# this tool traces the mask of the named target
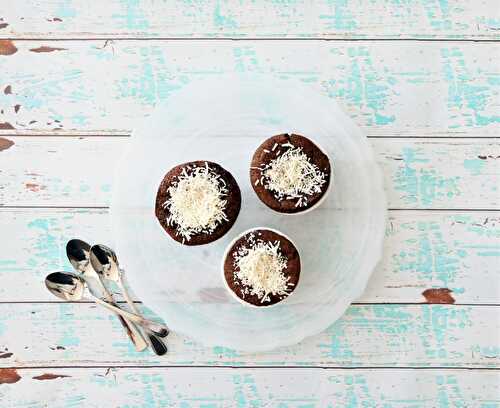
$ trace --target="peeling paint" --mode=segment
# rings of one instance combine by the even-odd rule
[[[7,27],[10,25],[7,23],[0,23],[0,29],[2,29]]]
[[[15,106],[14,104],[14,109],[15,113],[18,113],[21,107],[21,106],[20,104],[16,104]]]
[[[5,130],[11,130],[16,129],[8,122],[0,122],[0,129]]]
[[[46,188],[46,186],[40,185],[33,183],[26,183],[25,186],[27,189],[33,192],[38,192],[41,190],[47,189]]]
[[[7,94],[12,94],[12,89],[11,85],[7,85],[9,86],[6,86],[4,90],[4,94],[9,95]]]
[[[10,40],[0,40],[0,55],[8,56],[13,54],[17,52],[18,50],[15,46],[13,42]]]
[[[21,378],[22,377],[18,374],[16,369],[12,368],[0,368],[0,384],[12,384],[18,382]]]
[[[3,353],[0,353],[0,358],[9,358],[14,355],[12,354],[14,353],[7,352]]]
[[[428,303],[439,304],[455,304],[455,299],[451,296],[452,290],[445,288],[439,288],[437,289],[428,289],[423,292],[422,293]]]
[[[34,379],[43,381],[44,380],[51,380],[59,378],[72,377],[68,375],[56,374],[46,373],[41,375],[32,377]]]
[[[31,52],[41,53],[45,53],[57,51],[67,50],[66,48],[62,48],[45,46],[41,46],[39,47],[30,49]]]
[[[12,141],[8,139],[1,137],[0,138],[0,151],[6,150],[13,146],[15,143]]]

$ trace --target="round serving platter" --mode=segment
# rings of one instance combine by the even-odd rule
[[[131,287],[137,295],[176,331],[206,345],[219,345],[245,351],[260,351],[296,343],[325,329],[341,316],[351,302],[361,295],[376,264],[381,256],[386,214],[386,202],[381,173],[366,138],[334,100],[321,94],[320,89],[294,80],[275,79],[265,76],[231,76],[191,83],[175,93],[134,131],[128,148],[117,168],[111,212],[115,243]],[[156,191],[165,173],[175,165],[194,160],[215,161],[231,172],[238,182],[242,193],[242,208],[236,223],[226,235],[213,243],[195,247],[183,246],[169,237],[156,220],[154,210]],[[334,175],[332,187],[324,202],[313,211],[293,216],[276,213],[260,202],[250,185],[249,168],[253,152],[265,138],[280,133],[297,133],[309,137],[324,149],[332,162]],[[250,308],[236,301],[227,290],[221,276],[221,263],[227,245],[240,233],[251,228],[264,226],[281,231],[292,239],[300,252],[302,267],[301,277],[293,296],[271,308]]]

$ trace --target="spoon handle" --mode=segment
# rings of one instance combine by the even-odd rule
[[[137,351],[142,351],[146,349],[148,345],[137,326],[131,321],[125,318],[121,315],[115,312],[121,324],[125,329],[127,334],[133,343]]]
[[[107,303],[117,306],[112,295],[104,285],[101,280],[99,275],[94,271],[90,265],[89,266],[83,275],[93,297],[96,297],[93,288],[95,287],[99,287]],[[121,324],[124,328],[128,336],[134,345],[137,351],[144,351],[148,346],[148,344],[135,324],[119,314],[117,314]]]
[[[137,351],[142,351],[146,349],[148,345],[135,324],[129,321],[122,316],[118,314],[116,314],[121,324],[125,329],[127,334],[133,343]]]
[[[123,317],[136,323],[142,326],[156,335],[160,337],[165,337],[168,333],[168,328],[163,325],[141,317],[137,315],[124,310],[112,304],[106,302],[94,296],[94,301],[99,304],[119,314]]]
[[[161,338],[150,332],[146,331],[146,335],[153,350],[156,354],[160,356],[166,354],[168,350],[166,345]],[[134,313],[142,317],[142,315],[136,305],[130,297],[128,291],[125,286],[121,277],[121,270],[119,273],[117,282],[127,303],[131,309]]]

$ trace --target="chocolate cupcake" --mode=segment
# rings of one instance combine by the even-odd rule
[[[247,231],[241,235],[229,245],[224,256],[223,265],[224,279],[228,288],[238,301],[250,306],[261,307],[269,306],[279,303],[290,295],[295,289],[298,283],[301,269],[299,253],[291,240],[278,231],[265,228],[260,228]]]
[[[310,140],[303,136],[295,134],[281,134],[272,137],[263,142],[254,153],[251,164],[250,177],[253,188],[260,200],[271,209],[283,213],[300,213],[311,209],[319,204],[326,195],[330,185],[332,171],[329,159],[323,151]]]
[[[163,229],[175,240],[186,245],[200,245],[212,242],[226,234],[234,223],[239,213],[241,205],[241,194],[237,182],[229,172],[216,163],[205,161],[194,161],[187,163],[181,164],[171,169],[164,177],[158,189],[156,197],[155,214]]]

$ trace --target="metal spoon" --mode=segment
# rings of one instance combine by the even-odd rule
[[[92,266],[97,273],[105,279],[107,279],[117,283],[127,303],[135,314],[141,315],[141,314],[136,305],[130,297],[128,292],[123,283],[121,271],[116,254],[111,248],[103,245],[95,245],[91,247],[90,254],[90,261]],[[153,349],[157,355],[164,355],[168,351],[167,347],[161,339],[151,333],[146,333],[147,336]]]
[[[84,275],[90,291],[95,296],[101,296],[110,304],[117,305],[112,295],[101,282],[99,276],[92,268],[89,261],[90,245],[82,240],[77,239],[73,239],[67,242],[66,249],[67,256],[74,269]],[[138,328],[131,322],[127,320],[120,315],[116,315],[125,329],[129,337],[133,343],[137,351],[142,351],[146,349],[148,345]]]
[[[47,289],[56,296],[64,300],[71,301],[77,301],[84,300],[84,294],[85,282],[83,278],[73,273],[65,272],[54,272],[46,276],[45,282]],[[124,310],[112,304],[106,302],[91,294],[93,300],[97,303],[122,316],[148,329],[160,337],[165,337],[169,331],[165,326]]]

